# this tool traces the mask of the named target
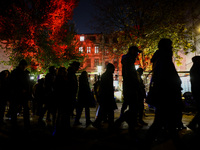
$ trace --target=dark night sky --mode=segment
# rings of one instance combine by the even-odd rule
[[[94,12],[94,8],[92,6],[91,1],[93,0],[80,0],[79,4],[74,10],[73,21],[75,22],[78,35],[79,34],[95,33],[94,32],[94,31],[90,29],[89,24],[92,22],[90,22],[92,18],[92,15],[90,15]]]

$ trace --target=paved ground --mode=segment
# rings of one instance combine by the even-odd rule
[[[122,127],[119,131],[115,132],[107,130],[107,126],[106,122],[101,130],[99,130],[91,126],[86,127],[85,122],[84,113],[81,119],[82,125],[78,126],[73,126],[74,118],[71,118],[71,125],[72,127],[70,131],[61,137],[57,136],[52,136],[53,132],[53,128],[51,124],[47,122],[46,126],[39,126],[37,123],[37,116],[31,116],[31,130],[26,131],[23,126],[22,117],[18,117],[18,127],[13,129],[8,118],[5,118],[5,124],[0,126],[0,150],[8,149],[24,149],[28,150],[33,149],[38,149],[73,150],[81,149],[84,150],[101,150],[106,148],[109,149],[121,150],[128,149],[143,149],[144,144],[144,140],[145,134],[147,130],[152,123],[154,118],[154,113],[148,110],[144,119],[149,125],[138,129],[137,131],[138,137],[138,141],[129,134],[128,130],[128,126],[125,122]],[[191,130],[187,129],[180,132],[181,142],[181,149],[187,149],[192,150],[199,146],[200,138],[199,134],[193,133]],[[171,140],[165,137],[165,134],[161,133],[154,145],[152,149],[156,150],[165,149],[170,149],[170,150],[174,148],[173,143]],[[183,122],[186,126],[194,116],[189,113],[185,113],[183,116]],[[96,110],[95,108],[91,108],[91,120],[94,121]],[[119,116],[119,111],[122,104],[118,103],[119,108],[115,113],[116,120]]]

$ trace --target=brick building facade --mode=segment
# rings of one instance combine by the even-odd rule
[[[121,56],[117,55],[116,56],[113,52],[112,55],[108,49],[108,45],[113,42],[113,39],[107,38],[104,35],[100,34],[83,34],[81,35],[77,35],[76,37],[79,42],[79,53],[82,53],[85,57],[83,62],[81,65],[81,69],[85,69],[90,75],[90,82],[93,83],[94,83],[96,79],[95,77],[100,74],[102,74],[105,70],[105,66],[108,64],[106,63],[111,63],[115,66],[114,79],[114,83],[115,89],[121,89],[122,85],[122,71],[121,60]]]

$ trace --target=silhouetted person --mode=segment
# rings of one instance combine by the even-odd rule
[[[45,95],[44,80],[45,80],[43,77],[42,79],[38,79],[38,81],[33,88],[34,90],[33,92],[34,100],[36,104],[36,109],[35,107],[36,111],[36,114],[39,116],[43,115],[44,111],[43,113],[43,105],[47,104],[45,102]]]
[[[97,102],[99,102],[99,94],[100,80],[100,75],[96,76],[95,74],[95,78],[94,89],[94,95]]]
[[[140,85],[137,73],[135,68],[135,64],[134,64],[138,55],[141,51],[136,46],[132,46],[128,49],[128,53],[127,54],[122,56],[122,61],[121,59],[122,67],[123,85],[123,93],[124,101],[122,105],[120,118],[117,119],[115,123],[116,126],[120,126],[123,121],[125,121],[127,122],[129,126],[129,130],[131,134],[133,133],[134,135],[134,129],[137,125],[138,104],[138,99],[139,89]],[[128,105],[128,109],[129,108],[125,113],[124,110],[125,110]]]
[[[154,105],[156,108],[154,121],[152,125],[150,127],[147,133],[146,139],[149,146],[150,146],[155,139],[156,137],[163,127],[167,130],[171,139],[177,144],[178,136],[176,128],[178,123],[182,122],[181,121],[180,119],[182,115],[182,108],[181,89],[182,91],[181,85],[181,81],[179,76],[176,70],[173,62],[172,59],[173,54],[172,49],[172,41],[169,39],[164,38],[159,41],[158,46],[159,49],[155,52],[151,60],[153,64],[153,69],[151,83],[152,88],[150,90],[154,89],[153,102],[154,100]]]
[[[0,124],[1,124],[5,123],[3,122],[5,110],[5,107],[7,103],[8,100],[9,102],[9,88],[10,72],[8,70],[4,70],[0,72]]]
[[[71,115],[74,108],[73,104],[76,100],[76,96],[78,88],[78,83],[76,75],[76,73],[78,70],[80,66],[80,63],[75,61],[73,62],[72,62],[67,70],[66,69],[65,67],[60,67],[57,74],[55,84],[55,91],[57,102],[58,111],[58,115],[56,123],[56,134],[65,134],[69,131],[71,127],[70,122],[70,115]]]
[[[141,76],[143,75],[143,70],[142,68],[138,68],[137,71],[140,85],[139,89],[140,88],[138,95],[138,124],[143,126],[144,125],[149,125],[143,121],[144,113],[144,100],[146,97],[145,85],[144,84]]]
[[[110,128],[112,128],[114,124],[114,110],[118,108],[117,107],[114,97],[113,77],[113,75],[115,68],[113,64],[109,63],[108,63],[106,67],[106,71],[102,74],[101,79],[99,93],[99,104],[100,106],[98,115],[96,119],[93,124],[94,127],[99,128],[101,127],[101,123],[106,117],[108,120],[109,129]]]
[[[26,61],[27,60],[22,59],[19,64],[11,73],[10,79],[11,93],[11,102],[10,106],[11,112],[11,120],[13,125],[16,126],[17,124],[17,115],[18,107],[22,106],[24,108],[23,111],[24,125],[27,129],[28,128],[30,127],[30,123],[29,110],[28,103],[30,96],[30,80],[29,71],[27,70],[26,69],[28,65]]]
[[[188,126],[191,130],[196,131],[200,129],[200,56],[195,56],[192,58],[193,64],[193,65],[190,70],[190,76],[191,86],[192,94],[196,104],[196,111],[197,111],[194,117],[191,121]]]
[[[69,98],[69,92],[68,94],[69,87],[67,81],[67,69],[64,67],[60,67],[58,70],[55,81],[55,93],[56,103],[53,105],[57,105],[58,113],[57,119],[56,122],[56,132],[60,134],[61,133],[63,132],[64,134],[70,127],[70,117],[71,109],[72,105]]]
[[[98,75],[95,75],[95,79],[94,88],[94,97],[97,103],[96,108],[96,114],[95,118],[97,118],[99,107],[99,100],[100,102],[99,93],[100,82],[101,84],[100,79],[100,75],[96,76]]]
[[[55,103],[54,105],[55,100],[54,95],[54,84],[56,76],[56,67],[54,66],[50,66],[49,68],[49,72],[46,74],[44,82],[44,89],[45,95],[43,103],[44,101],[44,107],[42,107],[42,110],[39,117],[38,122],[40,124],[44,124],[43,119],[46,112],[47,110],[47,115],[46,120],[49,121],[50,121],[50,116],[51,114],[53,119],[52,121],[54,125],[55,121],[56,113],[55,107]]]
[[[78,82],[77,78],[76,73],[79,69],[80,67],[80,62],[74,61],[70,64],[70,65],[68,69],[67,70],[68,74],[67,72],[67,77],[69,88],[68,94],[69,102],[68,100],[69,105],[71,108],[71,113],[73,116],[73,112],[75,108],[76,100],[77,93],[78,89]]]
[[[90,119],[90,107],[92,103],[92,95],[88,79],[88,73],[85,71],[83,71],[80,76],[79,78],[79,82],[78,97],[77,105],[76,110],[76,115],[74,125],[78,125],[82,124],[80,122],[81,115],[83,110],[84,107],[85,109],[85,114],[86,122],[86,126],[90,125],[92,123]]]

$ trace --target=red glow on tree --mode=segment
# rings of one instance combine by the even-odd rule
[[[48,13],[48,17],[47,21],[42,25],[47,25],[51,30],[52,31],[51,38],[55,38],[59,32],[63,24],[67,22],[67,21],[72,19],[72,16],[73,10],[75,6],[75,0],[67,0],[69,1],[61,0],[52,0],[50,3],[49,7],[51,8],[49,15]],[[55,8],[57,9],[54,9]]]
[[[40,67],[40,68],[44,65],[49,61],[53,61],[53,59],[67,58],[70,52],[68,52],[71,47],[75,46],[69,42],[73,38],[69,38],[66,36],[71,36],[69,27],[67,29],[68,21],[72,19],[73,9],[77,6],[78,0],[35,0],[33,1],[29,0],[25,1],[17,1],[10,5],[9,9],[10,8],[5,17],[0,15],[0,35],[2,31],[6,36],[2,37],[9,41],[13,41],[13,48],[16,49],[15,55],[21,54],[25,59],[29,59],[31,62],[31,64],[37,64],[36,66]],[[52,56],[49,58],[45,55],[52,53]],[[45,63],[45,59],[49,59],[46,62]],[[49,49],[48,51],[45,49]]]

